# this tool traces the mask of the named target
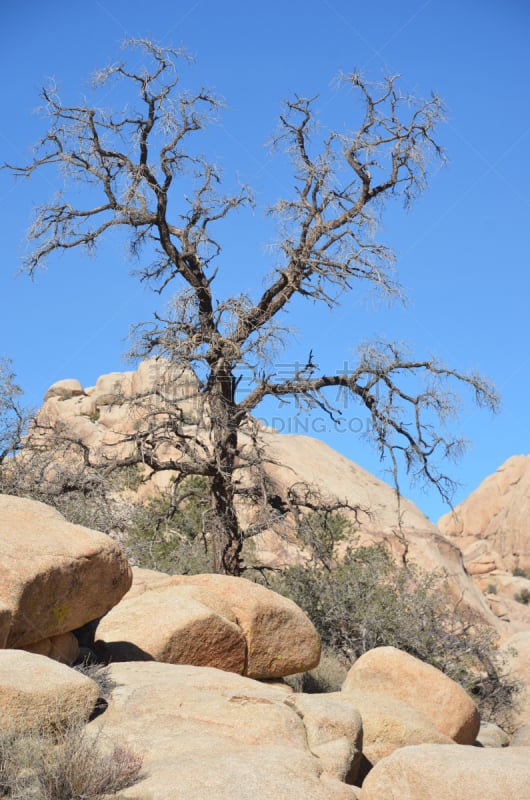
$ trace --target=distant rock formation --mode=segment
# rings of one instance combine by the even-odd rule
[[[451,512],[443,516],[438,522],[438,526],[443,535],[451,539],[464,553],[467,567],[472,574],[486,573],[496,569],[510,572],[515,568],[530,572],[530,455],[518,455],[510,458],[492,475],[488,476],[470,495]]]
[[[487,595],[489,605],[494,614],[503,620],[510,622],[512,630],[526,630],[530,628],[530,606],[517,601],[520,597],[528,596],[530,588],[530,456],[512,456],[492,475],[486,478],[474,492],[451,512],[443,516],[438,523],[439,531],[462,551],[466,568],[476,586]]]

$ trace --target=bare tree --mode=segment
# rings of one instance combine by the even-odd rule
[[[267,498],[269,488],[258,480],[241,487],[241,464],[256,468],[265,456],[249,417],[265,397],[293,400],[303,409],[319,408],[335,419],[342,412],[327,390],[337,386],[363,406],[371,419],[373,442],[382,455],[389,454],[396,481],[399,460],[408,472],[437,486],[444,497],[450,495],[451,480],[439,467],[439,458],[454,455],[462,444],[441,433],[443,421],[455,410],[454,383],[469,387],[480,405],[496,408],[495,389],[477,374],[463,374],[432,359],[416,359],[394,343],[372,343],[361,349],[357,366],[346,375],[321,375],[311,355],[290,379],[282,379],[274,368],[274,355],[282,345],[283,331],[277,320],[295,296],[333,307],[359,280],[392,297],[401,291],[393,276],[394,253],[374,238],[374,229],[388,200],[398,196],[407,204],[424,188],[430,160],[444,157],[433,135],[444,111],[438,96],[422,101],[400,93],[396,75],[372,85],[355,73],[341,77],[350,102],[357,97],[361,119],[355,132],[328,130],[316,124],[316,98],[295,96],[285,103],[273,144],[288,153],[292,170],[292,193],[269,209],[279,223],[274,268],[260,297],[217,297],[214,291],[223,250],[215,235],[216,223],[254,202],[247,187],[224,195],[219,168],[198,154],[197,135],[220,110],[219,100],[206,89],[191,94],[180,88],[176,62],[186,58],[182,52],[137,39],[127,46],[141,49],[149,66],[141,69],[120,61],[95,75],[96,87],[118,79],[136,98],[121,111],[108,111],[86,103],[66,106],[53,86],[42,91],[49,128],[29,166],[5,165],[24,178],[50,166],[63,173],[66,187],[87,183],[87,206],[80,205],[75,195],[59,195],[38,209],[28,237],[35,245],[24,266],[31,275],[53,254],[82,246],[91,251],[106,232],[116,227],[128,230],[131,250],[139,258],[139,277],[160,292],[173,283],[180,289],[169,311],[144,328],[138,354],[163,354],[174,364],[193,369],[198,380],[201,409],[209,424],[207,437],[195,434],[176,409],[172,415],[168,393],[152,424],[138,436],[137,456],[155,469],[176,469],[182,478],[197,473],[208,478],[211,501],[210,530],[216,544],[214,569],[239,575],[243,540],[253,531],[241,527],[236,510],[237,494],[246,491]],[[157,445],[168,435],[179,449],[178,459]],[[238,382],[243,373],[249,388],[246,393]]]
[[[13,370],[11,361],[5,357],[0,359],[0,491],[3,491],[5,480],[5,463],[15,455],[22,448],[23,439],[32,416],[32,411],[21,402],[23,391],[16,381],[16,376]]]

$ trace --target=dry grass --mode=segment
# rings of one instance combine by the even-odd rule
[[[73,667],[79,672],[94,681],[98,687],[102,698],[107,699],[116,685],[110,676],[110,672],[109,667],[98,663],[91,663],[86,660]]]
[[[346,663],[344,659],[332,651],[325,648],[323,649],[319,665],[311,671],[294,675],[288,676],[284,678],[285,682],[293,688],[295,692],[316,693],[326,693],[339,691],[346,678],[348,671],[350,665]]]
[[[127,746],[104,741],[100,736],[87,733],[83,719],[74,718],[60,732],[47,729],[30,733],[0,734],[0,797],[12,800],[96,800],[115,793],[135,782],[139,775],[142,762],[141,757]]]

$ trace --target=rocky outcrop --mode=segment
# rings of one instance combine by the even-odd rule
[[[48,646],[37,644],[67,633],[104,614],[118,602],[131,585],[132,576],[130,568],[118,545],[108,536],[67,522],[58,511],[42,503],[23,498],[0,495],[0,604],[4,610],[0,617],[3,627],[0,631],[4,647],[19,648],[35,645],[37,650]]]
[[[125,800],[170,800],[174,799],[199,800],[209,796],[225,800],[279,800],[305,796],[314,800],[407,800],[470,800],[528,796],[520,791],[527,777],[529,747],[506,748],[507,740],[499,728],[485,736],[483,748],[457,746],[433,724],[431,707],[424,714],[416,707],[424,702],[424,675],[417,671],[415,681],[409,665],[390,653],[393,684],[410,683],[407,700],[398,699],[387,689],[353,689],[346,683],[343,691],[325,695],[294,694],[286,685],[264,683],[214,668],[146,662],[113,663],[107,674],[114,685],[106,709],[87,726],[91,735],[102,734],[105,741],[121,741],[143,757],[139,781],[119,794]],[[0,651],[0,723],[2,730],[31,732],[42,727],[63,727],[72,716],[87,719],[99,696],[94,682],[77,672],[43,657],[16,650]],[[431,684],[449,720],[452,715],[455,696],[446,690],[439,694],[436,675]],[[511,751],[512,755],[505,758],[497,754]]]
[[[392,533],[398,526],[398,507],[394,489],[320,440],[304,435],[279,433],[265,428],[261,434],[270,463],[266,469],[279,488],[305,484],[318,488],[323,497],[336,497],[347,501],[351,506],[359,509],[357,517],[360,529],[364,531]],[[401,511],[403,530],[415,529],[419,531],[436,530],[425,515],[410,501],[403,498]]]
[[[99,695],[98,687],[92,680],[76,671],[47,657],[18,650],[0,650],[0,730],[3,734],[11,732],[25,732],[46,728],[51,730],[65,725],[74,718],[87,719],[94,708]]]
[[[43,655],[69,663],[78,655],[77,642],[71,631],[102,616],[96,634],[111,661],[110,676],[116,683],[104,712],[89,724],[90,732],[101,729],[113,740],[125,739],[144,759],[140,781],[119,795],[124,798],[266,800],[305,797],[315,800],[411,800],[523,798],[528,791],[527,771],[523,784],[521,764],[528,764],[530,729],[527,695],[523,695],[511,748],[502,730],[480,725],[476,707],[462,689],[437,670],[393,648],[378,648],[357,659],[340,691],[327,695],[295,694],[282,683],[258,683],[310,669],[319,661],[320,644],[314,627],[295,604],[247,580],[216,575],[174,576],[136,568],[130,591],[131,572],[118,547],[106,536],[66,523],[58,512],[32,501],[0,496],[0,648],[26,648],[0,650],[0,726],[30,730],[43,724],[60,727],[71,714],[87,717],[100,694],[92,681]],[[361,541],[387,541],[394,551],[426,569],[444,571],[455,597],[467,603],[484,621],[495,621],[478,588],[469,580],[459,548],[435,530],[412,504],[404,503],[403,528],[396,528],[393,490],[322,444],[303,436],[286,436],[264,429],[262,434],[270,475],[280,495],[295,483],[313,484],[324,497],[337,497],[371,512],[359,511]],[[102,376],[95,387],[84,389],[74,381],[58,382],[49,394],[43,411],[92,448],[112,448],[143,423],[130,400],[149,392],[162,375],[160,362],[150,361],[134,372]],[[528,631],[506,641],[512,674],[530,686]],[[483,551],[477,538],[468,562],[476,581],[484,580],[504,565],[502,550]],[[275,542],[266,534],[258,546],[278,563],[301,555],[295,543]],[[176,402],[192,412],[194,385],[191,377],[174,386]],[[511,602],[500,581],[495,597],[499,604]],[[464,747],[478,739],[482,747]]]
[[[486,574],[496,569],[511,572],[516,566],[530,573],[530,529],[528,522],[530,511],[530,455],[511,456],[493,475],[488,477],[461,503],[454,510],[440,519],[438,525],[442,533],[461,548],[471,571],[477,574]]]
[[[269,463],[267,470],[281,494],[285,494],[288,488],[294,485],[310,485],[315,487],[323,497],[337,499],[359,509],[355,514],[345,511],[346,516],[350,515],[360,544],[367,544],[385,542],[399,561],[405,553],[408,561],[427,571],[445,575],[448,591],[455,601],[467,607],[487,624],[497,626],[498,620],[489,607],[481,591],[475,586],[465,568],[461,550],[437,530],[413,503],[403,498],[401,510],[401,529],[397,522],[399,517],[395,492],[392,488],[322,442],[306,436],[281,434],[265,429],[261,435]],[[278,565],[291,563],[299,557],[299,546],[269,534],[258,540],[258,552],[263,560]]]
[[[56,382],[48,389],[44,397],[44,402],[52,398],[56,398],[60,400],[65,400],[86,395],[81,384],[77,379],[65,379]]]
[[[394,647],[380,647],[367,652],[356,661],[350,670],[341,690],[346,696],[350,691],[383,693],[403,702],[429,717],[440,733],[460,744],[474,744],[481,724],[477,707],[463,689],[437,669]]]
[[[414,504],[402,498],[399,513],[394,489],[318,440],[304,435],[281,433],[261,425],[259,435],[264,467],[280,498],[285,498],[293,486],[312,486],[325,499],[337,499],[355,509],[355,530],[362,543],[386,541],[400,559],[405,546],[410,561],[429,571],[435,570],[446,575],[448,587],[456,601],[468,607],[490,625],[501,626],[498,618],[491,610],[465,570],[460,550],[443,537]],[[162,388],[165,395],[171,398],[173,413],[178,413],[190,428],[190,436],[204,438],[208,415],[198,399],[198,380],[189,369],[170,367],[164,359],[150,359],[140,363],[136,371],[102,375],[94,386],[80,390],[74,381],[63,381],[55,385],[39,413],[39,421],[42,426],[50,425],[79,440],[89,449],[91,462],[107,464],[109,459],[130,456],[134,449],[133,434],[145,428],[146,407],[153,401],[154,390]],[[288,531],[281,537],[269,530],[252,539],[257,560],[278,568],[301,560],[300,545]],[[148,482],[140,487],[138,496],[144,499],[167,485],[170,475],[166,473],[155,473]],[[177,443],[163,443],[164,454],[178,460]],[[242,506],[239,512],[243,520],[252,513]],[[241,447],[246,447],[244,431],[241,436]]]
[[[193,435],[207,439],[208,413],[199,399],[199,382],[189,368],[171,365],[162,358],[151,358],[140,363],[136,371],[102,375],[93,387],[82,388],[77,380],[69,379],[54,384],[45,395],[45,401],[37,417],[42,430],[49,426],[80,440],[90,451],[91,463],[107,463],[134,450],[131,435],[146,428],[146,419],[154,401],[160,411],[160,399],[154,394],[161,391],[171,402],[171,409],[188,425],[194,425]],[[261,424],[260,433],[265,469],[281,494],[294,485],[310,485],[319,489],[325,498],[338,497],[358,509],[357,520],[364,531],[391,532],[398,524],[398,510],[395,492],[392,488],[323,443],[309,436],[284,434]],[[435,530],[433,526],[414,504],[402,498],[400,512],[404,529]],[[264,536],[258,545],[262,555],[278,563],[285,557],[292,559],[293,551],[285,541]],[[164,442],[156,452],[174,456],[178,464],[178,440],[171,444]],[[151,491],[156,491],[159,476],[153,475]],[[245,431],[241,435],[241,447],[245,447]]]
[[[101,729],[111,738],[124,738],[134,750],[143,754],[142,774],[136,785],[121,792],[119,797],[158,800],[203,800],[210,797],[216,800],[290,800],[307,797],[316,800],[355,800],[357,792],[336,777],[350,772],[359,752],[360,728],[358,716],[335,710],[333,703],[307,701],[297,706],[290,691],[284,687],[266,685],[241,676],[209,668],[152,663],[113,664],[110,668],[111,677],[117,684],[104,714],[91,723],[90,728]]]
[[[132,660],[145,657],[176,664],[207,665],[257,678],[270,679],[308,670],[317,665],[320,657],[320,641],[314,626],[296,604],[265,588],[245,579],[218,575],[174,576],[135,568],[133,586],[124,599],[100,623],[97,630],[98,639],[104,642],[111,660]]]
[[[526,595],[530,596],[530,579],[514,576],[498,569],[480,577],[474,576],[474,582],[485,594],[488,603],[492,611],[504,622],[509,624],[508,631],[513,634],[521,631],[530,630],[530,605],[523,603],[520,599]]]
[[[505,800],[509,798],[520,800],[530,797],[528,782],[529,748],[505,748],[496,750],[445,745],[441,746],[425,744],[401,749],[379,762],[364,781],[360,800],[479,800]]]

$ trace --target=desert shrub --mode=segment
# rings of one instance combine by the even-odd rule
[[[87,733],[83,721],[75,718],[60,732],[45,729],[30,734],[0,733],[0,795],[11,800],[92,800],[96,800],[117,792],[133,784],[139,775],[141,767],[141,757],[127,746],[102,741],[100,736]]]
[[[131,520],[135,512],[135,505],[127,498],[114,494],[110,481],[107,487],[102,486],[86,491],[82,489],[56,494],[43,499],[35,492],[31,492],[32,499],[41,499],[59,510],[69,522],[103,532],[115,538],[120,542],[125,535]]]
[[[36,443],[28,439],[22,451],[13,459],[8,459],[0,473],[0,489],[3,493],[34,499],[55,507],[69,522],[105,532],[119,539],[129,525],[135,506],[125,491],[131,485],[134,490],[138,482],[137,471],[130,467],[121,468],[89,466],[84,463],[77,443],[59,443],[55,446],[52,439]]]
[[[138,566],[175,574],[194,574],[211,571],[211,559],[203,532],[203,517],[208,509],[207,480],[198,475],[187,479],[179,488],[178,497],[170,490],[160,494],[143,505],[137,505],[128,528],[124,549],[131,562]]]
[[[520,592],[514,595],[514,599],[518,602],[524,605],[530,605],[530,590],[524,587]]]
[[[11,462],[9,472],[5,472],[2,486],[0,471],[0,490],[10,494],[27,497],[47,503],[60,511],[69,522],[105,532],[118,541],[132,564],[175,574],[193,574],[211,571],[212,560],[204,533],[204,516],[209,509],[208,480],[201,476],[191,476],[178,485],[171,484],[169,488],[147,502],[139,502],[134,494],[144,479],[144,472],[140,465],[122,466],[108,465],[90,466],[84,463],[79,442],[62,442],[51,434],[50,438],[24,448],[23,459]]]
[[[317,667],[307,672],[295,674],[284,678],[285,682],[297,692],[314,693],[326,693],[339,691],[346,678],[350,664],[344,658],[334,651],[324,647],[321,656],[320,661]]]
[[[530,572],[528,572],[520,567],[515,567],[512,571],[512,576],[517,577],[530,578]]]
[[[320,529],[324,526],[320,551],[313,549],[313,559],[304,565],[294,566],[274,578],[271,587],[292,599],[303,608],[315,625],[325,646],[351,663],[366,651],[379,646],[391,645],[431,664],[462,685],[477,700],[484,718],[499,719],[510,706],[517,687],[505,677],[494,630],[478,621],[461,609],[456,609],[445,588],[443,575],[427,573],[412,565],[397,564],[388,549],[381,545],[359,547],[349,546],[340,559],[336,557],[336,543],[351,531],[346,521],[331,522],[321,515],[312,515],[303,533],[306,543],[313,537],[320,538]]]
[[[95,682],[100,690],[100,698],[107,699],[117,684],[113,680],[110,675],[110,667],[97,663],[92,662],[88,659],[86,659],[75,665],[75,669]]]

